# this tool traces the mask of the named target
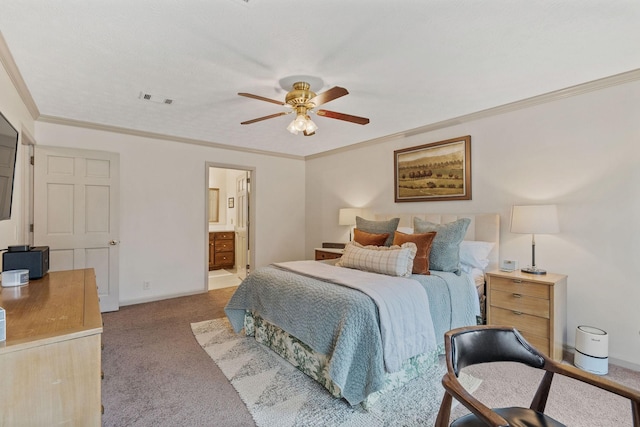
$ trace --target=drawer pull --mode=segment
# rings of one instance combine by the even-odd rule
[[[522,280],[518,279],[513,279],[513,282],[516,283],[522,283]]]
[[[523,313],[519,311],[512,311],[513,314],[518,315],[522,315]]]
[[[522,295],[517,293],[514,293],[512,294],[514,298],[522,298]]]

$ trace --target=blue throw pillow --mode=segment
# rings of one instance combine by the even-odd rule
[[[452,272],[458,275],[461,275],[460,260],[460,245],[463,240],[471,220],[468,218],[462,218],[447,224],[437,224],[414,217],[414,233],[420,233],[435,232],[437,233],[433,242],[430,254],[429,265],[429,269],[437,271]]]

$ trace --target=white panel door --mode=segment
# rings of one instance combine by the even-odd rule
[[[101,311],[114,311],[119,309],[119,206],[119,153],[36,146],[34,172],[34,245],[50,247],[50,271],[89,268],[95,268]]]
[[[250,185],[249,172],[244,172],[236,177],[236,223],[235,227],[236,239],[236,263],[237,275],[242,279],[246,278],[249,259],[248,254],[249,248],[248,244],[249,226],[249,197]]]

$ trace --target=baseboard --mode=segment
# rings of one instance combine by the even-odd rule
[[[611,357],[609,357],[609,364],[614,365],[635,371],[640,372],[640,364],[635,363]],[[573,361],[575,352],[575,347],[565,346],[563,348],[564,357],[563,358],[564,360]]]
[[[199,291],[186,292],[182,293],[170,294],[156,295],[152,297],[144,298],[139,298],[127,300],[120,300],[120,306],[125,306],[158,301],[180,297],[202,294],[208,292],[208,290],[197,290]]]

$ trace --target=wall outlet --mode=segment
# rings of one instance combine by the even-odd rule
[[[143,290],[150,290],[151,286],[151,282],[149,281],[143,281]]]

